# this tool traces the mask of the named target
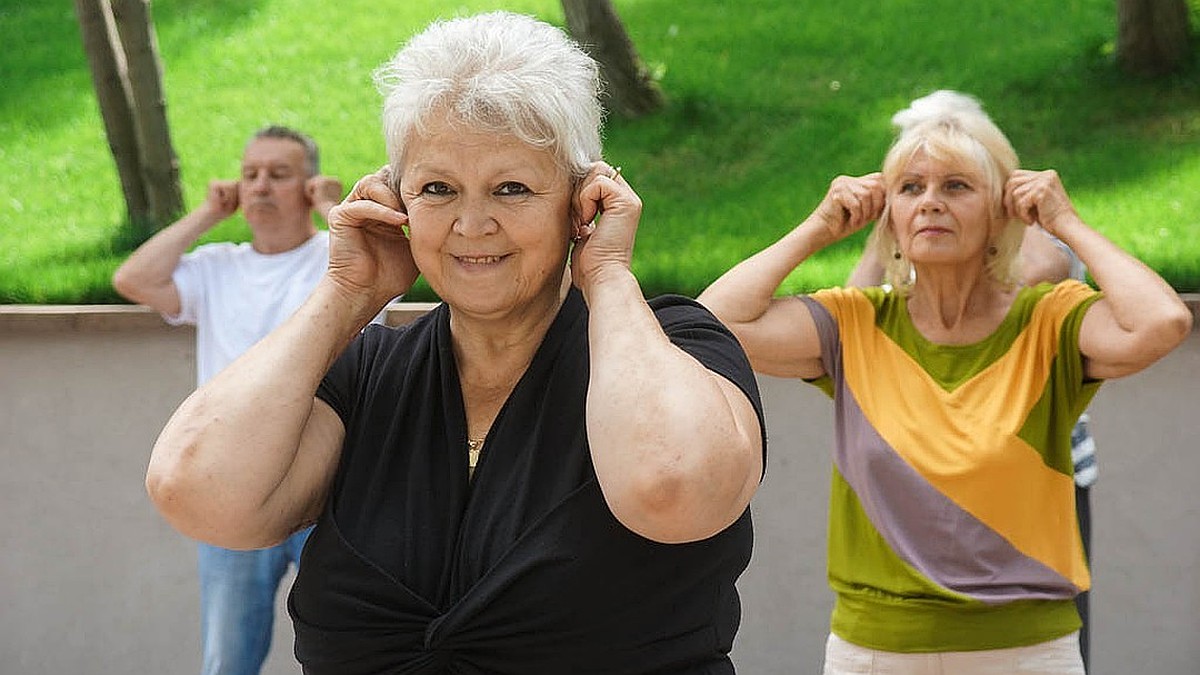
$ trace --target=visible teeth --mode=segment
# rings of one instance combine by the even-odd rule
[[[461,261],[471,264],[489,264],[499,262],[502,258],[499,256],[485,256],[481,257],[462,257]]]

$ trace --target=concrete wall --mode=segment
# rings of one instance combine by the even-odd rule
[[[26,675],[158,673],[196,673],[199,653],[194,547],[160,520],[144,495],[143,479],[150,446],[169,414],[191,389],[194,379],[193,331],[165,326],[152,312],[136,307],[0,307],[0,648],[0,672]],[[1136,673],[1171,675],[1200,672],[1200,482],[1200,418],[1194,409],[1200,384],[1200,333],[1194,333],[1182,348],[1145,373],[1104,385],[1092,408],[1102,471],[1094,492],[1095,564],[1093,675]],[[741,672],[753,674],[818,673],[831,599],[824,578],[824,548],[831,426],[830,403],[812,388],[791,381],[762,378],[771,442],[767,478],[754,503],[757,537],[754,559],[742,581],[744,618],[735,653]],[[299,673],[291,657],[291,628],[281,609],[267,674]],[[396,310],[397,322],[412,315]]]

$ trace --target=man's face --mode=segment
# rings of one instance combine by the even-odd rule
[[[303,146],[293,140],[267,137],[255,139],[248,144],[244,153],[239,186],[239,202],[246,220],[253,226],[274,226],[288,221],[309,220],[311,206],[307,197],[305,187],[309,175]]]

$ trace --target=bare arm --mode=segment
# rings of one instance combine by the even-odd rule
[[[229,548],[253,548],[274,544],[318,516],[338,460],[345,429],[332,408],[314,397],[321,378],[348,343],[390,298],[409,289],[417,274],[400,228],[407,220],[385,181],[377,175],[364,178],[354,189],[355,198],[330,211],[330,271],[292,317],[186,399],[166,425],[154,447],[145,483],[153,501],[170,523],[189,536]]]
[[[1104,296],[1090,307],[1080,328],[1080,348],[1086,360],[1085,369],[1089,378],[1117,378],[1135,373],[1149,366],[1180,344],[1191,330],[1191,314],[1173,289],[1155,272],[1083,222],[1076,212],[1056,172],[1016,170],[1005,189],[1006,209],[1028,223],[1037,222],[1072,248],[1087,266]]]
[[[884,267],[879,261],[874,247],[868,245],[863,250],[858,261],[846,281],[846,285],[850,287],[869,287],[881,285],[884,275]]]
[[[1071,254],[1056,242],[1040,226],[1030,225],[1025,231],[1021,247],[1021,274],[1023,285],[1034,286],[1042,282],[1057,283],[1071,277]]]
[[[236,211],[238,206],[238,189],[236,181],[212,181],[209,186],[205,202],[171,225],[161,230],[136,249],[114,274],[112,282],[115,290],[128,300],[148,306],[167,316],[177,315],[181,309],[181,300],[172,276],[186,250],[204,233]]]
[[[593,464],[605,499],[616,518],[631,530],[656,541],[671,543],[699,540],[721,531],[742,515],[759,483],[762,471],[762,439],[758,418],[746,394],[670,342],[647,303],[629,267],[634,235],[642,203],[622,178],[594,177],[580,192],[586,224],[602,205],[603,217],[573,252],[572,279],[584,294],[589,308],[590,375],[586,415]]]
[[[827,194],[815,211],[803,222],[775,243],[729,270],[703,292],[698,298],[732,330],[744,347],[756,371],[777,376],[812,378],[823,374],[819,341],[815,325],[806,306],[796,298],[773,297],[780,284],[793,269],[820,249],[860,229],[880,215],[885,203],[884,187],[879,173],[857,178],[841,176],[834,180]]]

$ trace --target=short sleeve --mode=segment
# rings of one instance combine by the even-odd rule
[[[377,347],[383,331],[389,330],[386,326],[372,323],[356,336],[345,350],[334,362],[318,386],[315,396],[330,405],[342,420],[343,424],[347,424],[352,414],[366,362],[365,354]]]
[[[206,275],[220,274],[235,249],[235,245],[227,242],[219,242],[200,246],[183,256],[171,276],[180,298],[180,312],[173,316],[163,314],[164,320],[171,325],[194,325],[199,322],[207,297],[206,293],[207,285],[204,280]]]
[[[203,288],[201,281],[202,274],[200,268],[203,264],[205,255],[201,249],[182,257],[172,274],[172,280],[177,290],[180,301],[180,310],[178,314],[172,315],[163,314],[164,320],[171,325],[193,325],[198,322],[199,308],[202,302]]]

